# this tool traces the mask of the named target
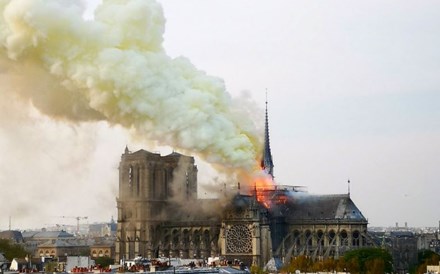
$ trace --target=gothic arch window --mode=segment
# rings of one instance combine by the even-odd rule
[[[195,230],[193,234],[193,241],[195,246],[198,247],[200,243],[201,238],[200,236],[200,232],[199,230]]]
[[[312,234],[310,230],[306,230],[305,237],[305,241],[307,246],[312,246]]]
[[[317,235],[317,242],[318,246],[319,246],[323,247],[324,245],[324,234],[322,230],[318,230]]]
[[[136,166],[136,173],[135,177],[136,183],[136,196],[140,196],[141,191],[140,190],[140,167],[138,166]]]
[[[128,182],[130,189],[132,188],[133,178],[133,168],[131,164],[128,169]]]
[[[130,241],[129,243],[128,241],[129,253],[128,251],[129,257],[130,258],[134,258],[135,254],[135,243],[134,241]]]
[[[183,234],[183,242],[185,246],[189,246],[190,238],[189,230],[188,229],[184,229]]]
[[[334,230],[333,229],[329,231],[328,236],[329,241],[329,245],[334,245],[335,243],[334,244],[336,234]]]
[[[300,232],[297,230],[295,230],[293,234],[294,238],[294,243],[298,246],[300,246],[301,243],[300,238]]]
[[[169,249],[170,247],[170,236],[168,235],[167,234],[164,238],[164,240],[163,245],[165,249]]]
[[[210,246],[210,234],[209,230],[205,229],[207,230],[204,230],[203,236],[203,240],[205,244],[207,247]]]
[[[179,232],[176,228],[175,230],[173,230],[172,234],[173,240],[172,238],[173,244],[177,245],[179,242]]]
[[[347,246],[348,244],[348,235],[346,230],[342,230],[339,235],[340,237],[340,245],[343,246]]]
[[[355,230],[354,232],[353,230],[352,237],[352,245],[355,246],[359,246],[360,244],[360,235],[359,231]]]

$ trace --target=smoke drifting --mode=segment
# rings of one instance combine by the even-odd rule
[[[222,80],[197,69],[184,57],[170,58],[162,47],[165,19],[160,5],[154,1],[138,0],[106,0],[96,9],[94,20],[83,20],[83,8],[74,1],[50,0],[16,0],[0,2],[1,17],[0,22],[0,71],[7,76],[2,78],[2,86],[10,86],[1,93],[11,92],[30,102],[40,111],[51,118],[77,122],[104,120],[111,124],[123,126],[143,138],[156,141],[161,145],[167,145],[197,154],[210,163],[222,167],[251,170],[255,167],[259,142],[253,121],[246,117],[226,91]]]
[[[109,208],[113,213],[117,194],[117,160],[124,146],[112,149],[100,145],[101,139],[116,144],[119,137],[108,137],[109,127],[118,132],[123,128],[132,135],[133,139],[171,147],[189,155],[196,155],[220,170],[228,170],[228,174],[250,173],[256,166],[261,140],[255,124],[255,105],[250,102],[248,97],[232,98],[226,91],[222,80],[197,69],[184,57],[170,58],[162,46],[165,21],[161,6],[153,0],[105,0],[95,11],[94,20],[83,20],[84,8],[79,1],[63,0],[0,0],[0,106],[2,110],[0,117],[0,148],[5,156],[0,158],[0,181],[5,197],[11,197],[12,201],[0,200],[3,224],[12,215],[13,228],[21,225],[20,220],[27,220],[26,227],[61,221],[47,217],[53,215],[89,216],[91,221],[96,208]],[[79,205],[77,201],[87,199],[88,208],[84,202]],[[63,213],[54,213],[58,207]],[[109,214],[101,218],[111,218]]]

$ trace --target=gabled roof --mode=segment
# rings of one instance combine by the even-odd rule
[[[402,238],[412,238],[414,237],[414,233],[410,231],[391,231],[390,234],[391,237]]]
[[[289,222],[314,221],[320,220],[324,221],[329,220],[340,221],[342,220],[356,222],[367,222],[366,218],[361,213],[348,194],[324,195],[313,195],[301,193],[302,194],[293,195],[286,206],[284,212]]]
[[[23,232],[23,238],[31,238],[35,240],[48,239],[68,238],[72,238],[75,236],[72,234],[68,233],[65,231],[41,231],[37,232],[33,231],[28,231],[30,232]]]
[[[59,239],[55,240],[50,240],[43,243],[37,246],[40,248],[57,247],[57,248],[64,247],[72,247],[89,246],[83,241],[75,240],[71,240],[69,241],[65,239]]]
[[[90,246],[93,247],[110,247],[115,245],[115,238],[95,238],[91,244],[90,242]]]

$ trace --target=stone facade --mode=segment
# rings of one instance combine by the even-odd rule
[[[110,241],[106,242],[104,241],[102,242],[98,242],[90,246],[90,253],[92,258],[103,257],[114,258],[115,249],[114,242]]]
[[[286,261],[293,256],[304,255],[318,257],[338,257],[348,250],[369,245],[367,234],[367,221],[352,201],[349,194],[335,195],[310,195],[292,187],[278,187],[257,194],[257,189],[217,199],[197,199],[197,168],[194,162],[194,158],[176,153],[165,156],[143,150],[131,153],[126,147],[119,166],[119,196],[117,200],[118,216],[115,254],[116,260],[132,259],[139,255],[146,258],[165,257],[195,258],[222,257],[228,260],[240,260],[248,265],[253,264],[263,266],[274,256]],[[263,195],[266,201],[261,200]]]
[[[37,253],[39,257],[56,258],[68,256],[76,256],[80,254],[87,253],[89,252],[89,247],[87,243],[80,243],[79,241],[57,240],[52,240],[45,243],[38,245]]]

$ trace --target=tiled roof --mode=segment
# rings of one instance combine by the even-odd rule
[[[59,239],[55,240],[50,240],[38,245],[39,248],[60,247],[71,247],[88,246],[88,244],[78,240],[70,240],[70,241],[63,239]]]
[[[64,231],[38,231],[40,232],[31,231],[29,232],[23,232],[23,236],[24,238],[41,239],[48,239],[67,238],[72,238],[75,236],[71,234]]]

